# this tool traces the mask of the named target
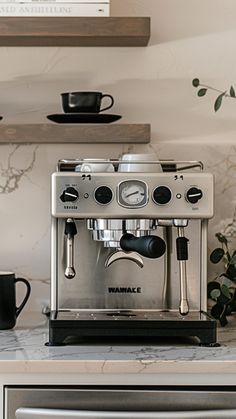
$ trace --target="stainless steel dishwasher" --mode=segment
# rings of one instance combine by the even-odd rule
[[[43,386],[39,387],[33,386],[25,387],[17,386],[6,386],[5,391],[5,419],[129,419],[215,419],[219,418],[224,419],[236,418],[236,387],[194,387],[190,386],[182,387],[90,387],[57,387]]]

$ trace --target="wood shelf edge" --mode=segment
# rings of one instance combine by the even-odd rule
[[[150,17],[49,17],[0,17],[0,46],[146,46],[150,38],[150,31],[151,22]]]
[[[62,143],[67,144],[101,144],[105,143],[114,144],[130,143],[137,144],[145,144],[150,142],[151,132],[151,124],[83,124],[79,125],[75,124],[57,124],[49,123],[47,124],[0,124],[0,144],[58,144]]]

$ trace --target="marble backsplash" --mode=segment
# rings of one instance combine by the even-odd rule
[[[114,145],[110,147],[103,145],[96,146],[72,145],[68,146],[38,145],[11,145],[1,146],[0,167],[0,222],[2,239],[0,242],[1,270],[11,270],[16,272],[18,276],[22,276],[30,280],[32,284],[32,296],[27,306],[28,310],[40,310],[49,300],[50,266],[50,175],[54,171],[57,160],[61,158],[86,157],[105,157],[116,158],[122,153],[127,151],[142,152],[154,151],[158,159],[183,159],[183,148],[185,160],[202,160],[206,170],[212,172],[215,176],[215,216],[209,223],[209,252],[218,244],[214,234],[220,231],[226,233],[233,245],[236,245],[236,221],[235,208],[236,184],[234,180],[234,173],[236,162],[236,154],[234,145],[215,146],[192,144],[182,146],[170,144],[152,144],[145,146],[128,146]],[[219,268],[209,263],[209,279],[213,277]]]

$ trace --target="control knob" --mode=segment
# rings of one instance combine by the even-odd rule
[[[99,186],[95,191],[95,192],[94,196],[97,203],[104,205],[109,204],[112,200],[113,196],[113,192],[112,191],[109,187],[105,186]]]
[[[203,196],[203,192],[199,188],[195,187],[191,187],[187,192],[186,197],[187,201],[192,204],[196,204]]]
[[[76,202],[79,197],[79,192],[73,187],[67,187],[63,192],[60,198],[62,202]]]
[[[160,186],[156,188],[153,193],[153,199],[155,202],[156,203],[160,205],[164,205],[170,202],[170,201],[172,197],[172,193],[170,189],[168,187],[164,186]]]

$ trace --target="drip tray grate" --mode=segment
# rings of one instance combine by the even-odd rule
[[[82,320],[107,321],[111,320],[144,321],[181,321],[185,322],[192,321],[200,321],[208,320],[209,322],[209,317],[205,313],[197,312],[191,312],[187,315],[183,316],[177,311],[158,311],[153,310],[149,311],[137,310],[95,310],[91,311],[87,310],[82,310],[80,311],[58,311],[56,316],[57,320],[66,320],[70,321],[77,320]]]

